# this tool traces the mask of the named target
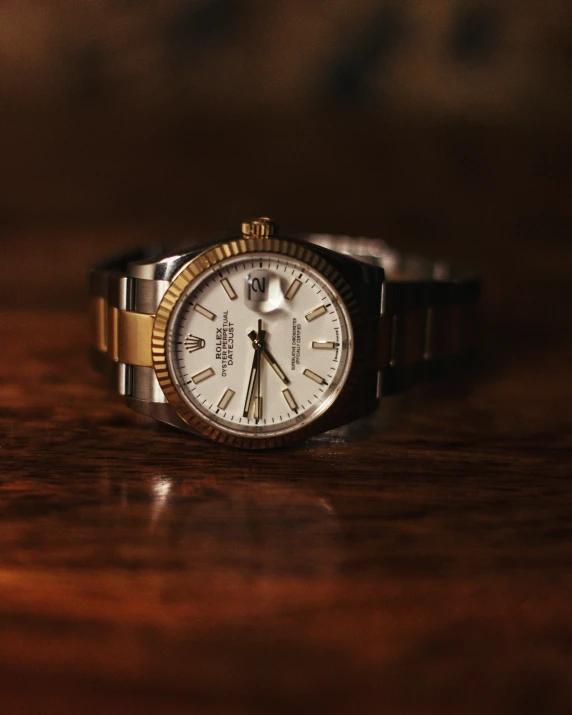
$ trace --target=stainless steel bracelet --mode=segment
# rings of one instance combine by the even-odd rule
[[[420,380],[433,378],[449,372],[469,357],[476,346],[476,309],[480,286],[479,280],[454,273],[447,263],[403,255],[379,239],[359,238],[326,234],[310,234],[302,237],[309,242],[384,268],[386,276],[382,289],[378,347],[379,379],[377,397],[397,393]],[[151,335],[155,312],[172,279],[189,258],[189,250],[169,253],[163,248],[135,251],[97,265],[90,271],[89,282],[91,326],[91,357],[94,367],[108,378],[113,388],[130,401],[150,402],[159,406],[167,402],[156,378],[151,359]]]
[[[310,242],[352,257],[384,268],[385,278],[382,288],[381,312],[379,328],[379,374],[378,397],[399,393],[417,382],[442,377],[462,366],[474,356],[477,344],[478,324],[477,308],[481,285],[480,280],[455,269],[448,263],[404,254],[391,248],[381,239],[361,238],[324,234],[314,234],[304,237]]]
[[[131,275],[131,267],[143,261],[153,261],[158,255],[157,250],[141,251],[129,253],[94,266],[89,273],[91,360],[95,369],[108,377],[111,387],[125,397],[156,403],[165,403],[166,399],[159,385],[152,366],[150,340],[153,320],[158,306],[169,284],[169,280],[141,278]],[[141,348],[148,337],[148,354]]]

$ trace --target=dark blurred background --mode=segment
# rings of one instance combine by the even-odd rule
[[[164,0],[106,0],[79,3],[74,0],[5,0],[0,7],[0,101],[2,106],[0,220],[7,249],[0,298],[3,304],[68,306],[83,293],[84,265],[103,253],[144,241],[188,235],[206,237],[236,230],[244,216],[270,213],[286,232],[311,230],[380,235],[404,247],[476,262],[482,270],[514,271],[522,252],[538,253],[538,236],[542,233],[542,251],[558,257],[568,239],[571,215],[570,120],[572,113],[572,8],[569,2],[460,0],[382,2],[371,0]],[[26,266],[30,280],[22,283],[20,267]]]
[[[567,0],[162,0],[3,0],[0,4],[0,518],[0,710],[8,715],[190,714],[387,713],[394,715],[569,715],[572,711],[572,474],[572,311],[568,310],[572,265],[572,4]],[[90,368],[86,356],[86,268],[101,256],[156,239],[206,239],[238,232],[241,219],[270,214],[285,232],[317,231],[379,236],[402,248],[474,266],[484,279],[480,357],[470,382],[435,386],[384,402],[376,418],[347,434],[328,434],[292,450],[247,456],[165,430],[150,432]]]

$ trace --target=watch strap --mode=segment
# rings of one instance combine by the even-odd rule
[[[156,307],[162,293],[169,285],[168,281],[135,278],[128,275],[128,265],[137,261],[153,260],[158,254],[158,248],[138,249],[99,263],[89,271],[89,349],[91,365],[99,372],[107,377],[112,387],[122,395],[157,402],[165,402],[165,398],[156,379],[153,367],[151,349],[153,324]]]
[[[382,286],[381,305],[377,344],[378,384],[377,397],[399,393],[417,382],[447,375],[468,361],[474,354],[477,342],[477,308],[481,285],[478,279],[456,271],[447,263],[401,254],[379,239],[351,237],[327,234],[312,234],[302,237],[309,242],[384,268],[386,278]],[[89,273],[91,362],[97,371],[107,376],[113,387],[122,395],[158,402],[166,402],[152,367],[151,346],[154,315],[161,296],[169,285],[168,281],[131,277],[128,273],[128,264],[157,258],[165,252],[156,247],[132,251],[94,266]]]
[[[304,237],[310,242],[352,257],[384,268],[385,278],[382,288],[381,305],[378,338],[379,397],[398,393],[418,382],[448,375],[471,360],[476,350],[478,329],[477,310],[481,286],[480,280],[453,268],[448,263],[403,254],[390,247],[381,239],[359,238],[325,234],[312,234]]]

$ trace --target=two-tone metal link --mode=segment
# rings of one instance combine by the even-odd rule
[[[156,378],[152,363],[151,342],[153,325],[156,309],[168,285],[168,281],[150,280],[128,276],[126,272],[129,263],[145,258],[145,253],[137,251],[92,268],[89,275],[90,356],[92,364],[97,371],[107,376],[112,387],[122,395],[152,402],[166,402],[165,398]]]
[[[477,281],[439,281],[433,282],[411,281],[386,281],[383,287],[379,348],[379,365],[381,372],[381,395],[395,394],[422,380],[433,379],[449,374],[454,368],[467,360],[476,348],[476,309],[479,287]]]

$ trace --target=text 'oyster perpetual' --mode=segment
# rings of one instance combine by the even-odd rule
[[[348,423],[374,411],[383,396],[398,393],[417,381],[444,375],[471,356],[475,347],[475,321],[480,282],[473,278],[453,275],[448,264],[400,256],[381,240],[317,234],[294,238],[278,237],[272,220],[261,218],[243,223],[241,236],[189,250],[138,251],[101,263],[90,271],[91,357],[95,368],[106,375],[131,408],[167,424],[242,448],[262,448],[283,445]]]

